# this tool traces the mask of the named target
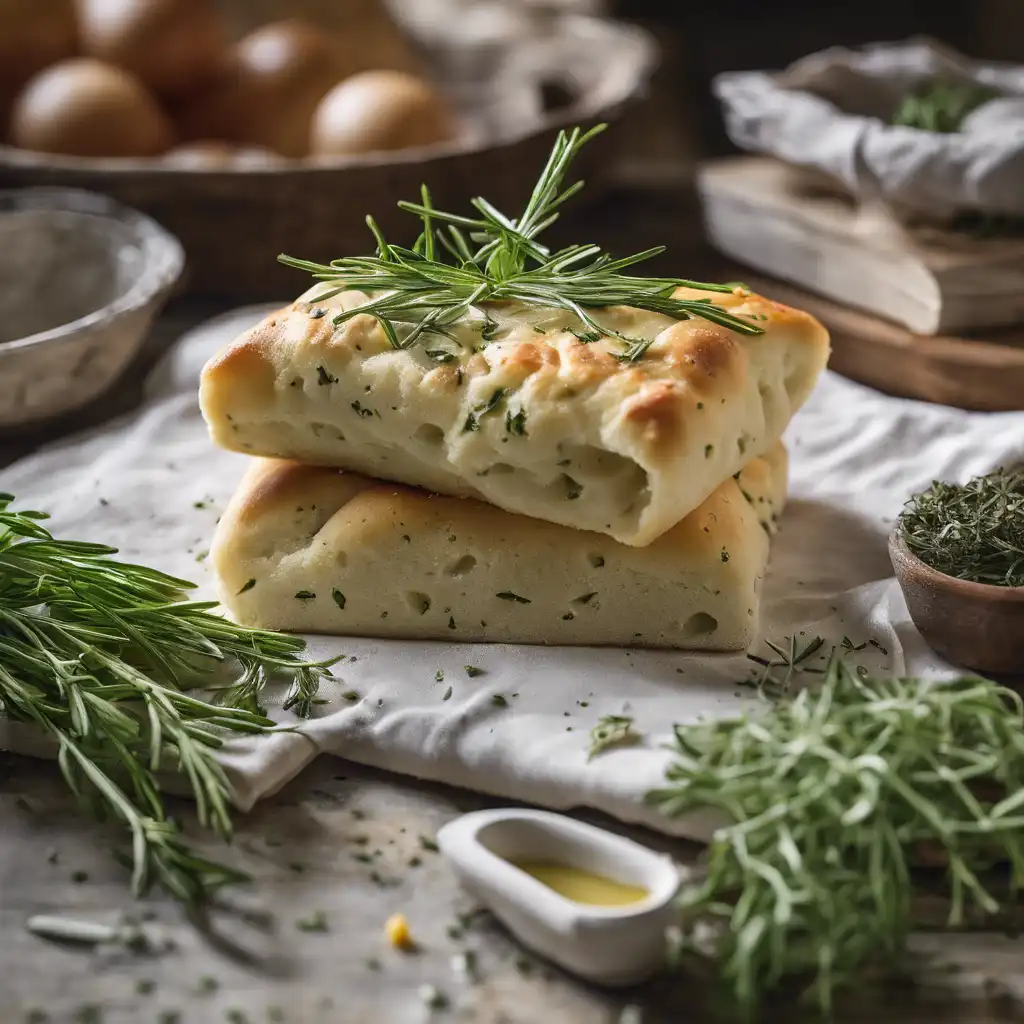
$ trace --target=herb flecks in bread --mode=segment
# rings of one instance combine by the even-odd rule
[[[757,630],[760,582],[766,567],[772,522],[784,503],[786,472],[785,450],[780,445],[724,482],[701,507],[645,549],[629,547],[600,534],[569,529],[530,517],[513,515],[477,501],[448,498],[338,470],[271,460],[256,461],[221,519],[209,557],[222,599],[237,621],[303,632],[419,639],[633,646],[740,650],[752,640]],[[469,664],[464,671],[472,679],[483,671]],[[260,585],[245,590],[247,580],[257,577]]]

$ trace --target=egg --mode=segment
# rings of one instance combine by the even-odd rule
[[[455,137],[455,120],[446,103],[436,90],[422,79],[398,71],[368,71],[351,77],[337,85],[323,98],[314,115],[311,133],[311,150],[317,156],[346,155],[430,145],[450,140]]]
[[[51,64],[73,56],[77,51],[78,37],[73,0],[0,0],[0,137],[2,137],[6,120],[5,114],[9,112],[17,95],[31,77]]]
[[[179,113],[179,122],[187,138],[216,138],[261,146],[295,159],[309,152],[309,126],[316,107],[325,94],[346,74],[346,65],[331,34],[295,19],[265,25],[237,43],[210,89]]]
[[[173,98],[194,90],[213,75],[228,45],[226,28],[212,0],[77,0],[83,48],[87,54],[131,72],[155,92]]]
[[[31,79],[16,101],[12,112],[10,133],[12,144],[26,149],[88,157],[148,157],[165,151],[174,141],[171,125],[151,95],[138,80],[126,72],[89,58],[76,58],[54,65]]]

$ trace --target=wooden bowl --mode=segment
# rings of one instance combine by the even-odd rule
[[[1024,675],[1024,587],[1004,587],[957,579],[931,568],[909,550],[897,527],[889,538],[889,554],[913,622],[927,642],[939,655],[950,662],[980,672],[1001,675]]]
[[[85,159],[36,153],[0,145],[0,187],[55,186],[99,191],[151,216],[182,240],[188,257],[189,276],[185,286],[190,293],[254,300],[290,297],[306,286],[302,275],[275,262],[280,252],[318,261],[372,251],[373,243],[364,219],[371,212],[387,236],[409,245],[418,233],[418,221],[394,206],[399,199],[418,199],[421,182],[428,184],[438,207],[464,212],[471,197],[483,194],[500,208],[515,211],[526,201],[560,127],[608,121],[612,127],[584,149],[572,172],[589,182],[583,196],[593,197],[608,177],[617,143],[616,125],[643,94],[657,57],[654,41],[640,29],[582,15],[561,15],[552,21],[552,32],[562,34],[573,57],[565,70],[584,90],[574,95],[562,90],[549,112],[511,118],[503,127],[488,123],[486,112],[480,112],[468,136],[452,144],[323,161],[282,161],[200,169],[152,160]],[[477,93],[491,103],[501,91],[490,76],[494,62],[482,59],[460,70],[456,100],[464,105]],[[544,46],[556,46],[557,37],[544,40]],[[532,50],[523,57],[527,68]]]

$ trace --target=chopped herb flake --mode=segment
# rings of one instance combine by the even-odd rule
[[[506,414],[506,431],[510,434],[520,436],[527,436],[526,425],[526,414],[524,410],[520,409],[514,414],[508,410]]]
[[[335,588],[332,591],[332,596],[334,601],[339,608],[339,609],[344,610],[346,606],[346,597],[339,589]]]
[[[329,927],[326,913],[322,910],[318,910],[308,917],[300,919],[295,922],[297,929],[304,932],[317,932],[321,933],[329,931]]]
[[[317,372],[318,384],[321,386],[325,386],[338,383],[339,379],[328,372],[323,365],[317,365]]]
[[[563,478],[566,488],[566,500],[577,500],[581,495],[584,487],[567,474],[563,474]]]
[[[486,674],[486,670],[470,665],[464,666],[464,670],[469,678],[474,678]]]
[[[512,592],[504,591],[506,592],[499,592],[495,595],[500,599],[516,603],[525,604],[532,603],[530,599],[525,598]]]
[[[638,743],[643,736],[633,728],[634,718],[627,716],[606,715],[602,717],[591,731],[590,736],[591,745],[588,754],[588,760],[592,760],[596,756],[605,750],[611,747]]]
[[[250,590],[255,586],[257,582],[255,578],[250,578],[241,588],[237,593],[240,595]]]

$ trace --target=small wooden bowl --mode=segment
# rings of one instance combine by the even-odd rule
[[[1001,675],[1024,675],[1024,587],[1004,587],[957,579],[931,568],[909,550],[897,528],[889,538],[889,554],[913,621],[929,645],[944,659],[979,672]]]

